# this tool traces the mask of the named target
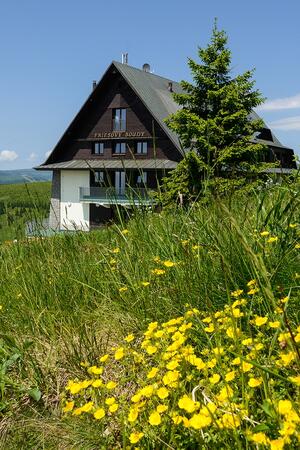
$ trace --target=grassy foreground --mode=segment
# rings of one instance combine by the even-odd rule
[[[276,441],[272,448],[298,448],[299,406],[299,371],[300,363],[296,328],[299,323],[299,186],[295,184],[271,188],[263,192],[222,202],[212,200],[206,205],[195,205],[188,211],[172,210],[159,214],[141,213],[129,222],[88,234],[80,233],[0,245],[0,296],[2,308],[0,315],[1,336],[0,347],[0,447],[7,449],[28,449],[183,448],[270,448],[272,441]],[[168,396],[156,394],[162,387],[168,391]],[[227,373],[234,371],[234,376],[229,384]],[[280,435],[283,425],[291,430]],[[232,366],[234,358],[240,358],[236,367]],[[244,345],[242,340],[253,339]]]

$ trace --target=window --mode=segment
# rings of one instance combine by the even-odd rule
[[[126,143],[124,142],[118,142],[114,144],[114,146],[113,153],[116,154],[125,154],[126,152]]]
[[[102,142],[95,142],[94,145],[94,154],[99,155],[103,155],[104,153],[104,143]]]
[[[126,129],[126,110],[125,108],[121,108],[119,109],[113,109],[113,131],[125,131]]]
[[[136,153],[139,154],[147,154],[147,144],[149,143],[145,142],[137,142],[136,147]]]
[[[143,173],[138,175],[137,179],[137,183],[138,185],[141,184],[146,185],[147,183],[147,172],[143,172]]]
[[[104,172],[102,171],[95,171],[94,174],[95,182],[98,183],[104,183]]]

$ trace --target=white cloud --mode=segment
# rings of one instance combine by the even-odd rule
[[[269,124],[271,129],[286,130],[286,131],[293,130],[300,130],[300,115],[298,116],[294,116],[277,120],[274,121]]]
[[[2,151],[0,151],[0,161],[11,161],[9,162],[16,160],[18,158],[18,154],[14,151],[4,150]]]
[[[52,152],[51,151],[47,151],[45,154],[45,157],[48,158]]]
[[[31,152],[28,159],[31,161],[37,160],[36,159],[37,155],[35,154],[37,153]]]
[[[262,110],[268,111],[272,111],[288,109],[300,108],[300,94],[296,94],[296,95],[290,97],[274,99],[275,100],[269,100],[257,108],[257,110],[264,111]]]

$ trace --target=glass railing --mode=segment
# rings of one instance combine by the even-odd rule
[[[137,188],[133,187],[121,189],[116,189],[112,187],[79,187],[79,196],[80,202],[94,203],[107,204],[123,204],[130,205],[149,204],[153,204],[154,202],[153,196],[154,190],[150,190],[145,188]]]

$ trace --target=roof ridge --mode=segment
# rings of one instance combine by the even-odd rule
[[[124,64],[118,61],[114,60],[113,59],[112,64],[123,67],[123,66],[128,67],[137,71],[144,73],[148,75],[151,75],[155,77],[160,78],[167,81],[168,82],[176,83],[176,84],[180,85],[181,82],[174,80],[173,79],[164,77],[165,76],[158,75],[152,72],[147,72],[142,69],[136,67],[128,64]]]

